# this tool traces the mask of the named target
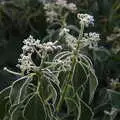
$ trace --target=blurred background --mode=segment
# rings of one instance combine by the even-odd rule
[[[16,79],[16,76],[10,74],[4,71],[3,70],[4,67],[8,67],[9,69],[15,71],[19,71],[16,67],[17,61],[21,52],[22,52],[21,48],[23,44],[22,41],[30,35],[32,35],[36,38],[41,39],[45,37],[47,33],[46,28],[48,27],[48,23],[46,21],[45,11],[43,6],[47,2],[51,2],[54,0],[0,0],[0,90],[6,87],[6,86],[10,85],[10,83]],[[68,0],[68,2],[72,2],[76,4],[78,9],[78,12],[83,13],[88,13],[94,16],[95,20],[95,27],[90,29],[90,31],[95,31],[99,33],[101,38],[101,40],[99,44],[100,48],[99,50],[93,51],[88,51],[90,52],[90,56],[93,61],[96,72],[96,74],[99,80],[99,87],[110,87],[110,82],[120,82],[120,0]],[[120,87],[116,87],[115,89],[120,90]]]

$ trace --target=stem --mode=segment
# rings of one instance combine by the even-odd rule
[[[77,44],[78,42],[77,47],[78,48],[76,48],[78,52],[80,45],[81,41],[80,40],[82,39],[84,30],[84,23],[82,23],[81,26],[80,34],[79,35],[78,40]]]
[[[41,70],[44,64],[45,58],[46,60],[47,53],[48,52],[44,51],[41,57],[41,59],[40,70]]]
[[[73,56],[72,60],[71,71],[70,71],[68,76],[68,80],[66,84],[63,89],[62,95],[56,109],[57,111],[58,112],[59,112],[64,101],[65,95],[66,94],[69,83],[72,81],[75,67],[76,66],[77,58],[79,52],[80,44],[80,40],[82,39],[83,35],[84,28],[84,24],[81,24],[81,28],[80,33],[78,38],[78,42],[76,43],[78,43],[76,48],[77,49],[73,51],[74,56]]]
[[[62,20],[62,24],[65,28],[66,24],[66,20],[69,14],[68,11],[64,16]]]
[[[41,80],[42,74],[40,73],[37,74],[38,78],[38,82],[37,86],[36,93],[37,94],[41,97],[42,102],[44,103],[43,91],[42,78]]]
[[[66,94],[69,83],[70,82],[71,82],[73,77],[73,73],[75,68],[76,61],[76,57],[73,57],[72,63],[72,67],[70,73],[69,71],[68,80],[66,84],[63,89],[62,95],[56,109],[57,111],[58,112],[59,112],[64,101],[65,95]]]
[[[6,67],[3,68],[5,69],[2,69],[12,74],[21,76],[23,74],[15,72],[10,70]]]
[[[38,81],[36,93],[39,94],[40,84],[40,80],[38,75]]]
[[[68,80],[66,84],[63,89],[62,95],[56,109],[57,111],[58,112],[59,112],[62,104],[63,104],[65,96],[69,83],[72,81],[74,69],[75,69],[76,57],[73,57],[72,63],[72,67],[70,73],[69,71]]]

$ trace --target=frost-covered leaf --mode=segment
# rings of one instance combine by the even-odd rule
[[[79,120],[80,116],[80,113],[81,109],[79,105],[79,103],[78,105],[74,98],[66,97],[65,99],[67,106],[68,111],[68,115],[72,117],[73,119],[78,120]]]
[[[29,92],[33,92],[33,91],[32,87],[28,88],[29,86],[29,84],[32,79],[31,78],[27,78],[22,86],[21,86],[19,94],[18,102],[22,102],[26,97],[27,96],[31,93]]]
[[[54,93],[55,94],[53,99],[55,99],[53,101],[54,105],[57,105],[60,99],[60,91],[61,91],[59,86],[55,83],[53,81],[49,81],[51,82],[51,86],[53,87]]]
[[[88,79],[87,80],[87,75],[86,68],[84,67],[85,66],[79,63],[77,63],[75,67],[74,73],[73,76],[73,82],[72,80],[75,91],[77,91]]]
[[[79,120],[91,120],[93,117],[93,113],[91,109],[84,101],[80,99],[81,109],[81,115]]]
[[[36,95],[33,96],[28,102],[25,108],[24,115],[27,120],[46,120],[46,116],[47,117],[43,102],[41,98],[41,97],[36,94]]]
[[[17,106],[11,114],[11,116],[10,120],[25,120],[23,116],[23,106]]]
[[[92,73],[91,71],[89,78],[89,90],[90,98],[89,102],[91,102],[94,96],[95,91],[98,85],[98,81],[96,76],[93,71]]]
[[[20,103],[19,102],[19,98],[21,94],[21,88],[23,85],[25,81],[26,79],[27,81],[27,77],[25,77],[27,76],[23,77],[19,79],[14,82],[13,83],[11,87],[10,96],[10,101],[12,105]]]
[[[6,88],[0,92],[0,120],[2,120],[5,116],[6,114],[7,116],[7,110],[8,112],[7,105],[9,102],[9,94],[11,87],[7,87],[9,88]]]
[[[82,97],[86,103],[90,104],[92,102],[94,95],[95,92],[98,84],[98,81],[95,75],[95,74],[90,71],[89,77],[87,82],[86,83],[83,87],[83,92]]]

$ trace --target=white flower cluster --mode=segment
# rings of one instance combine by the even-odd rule
[[[46,11],[47,20],[46,18],[47,22],[53,22],[56,18],[57,20],[57,16],[58,16],[56,12],[52,10],[53,11]]]
[[[54,4],[51,3],[46,3],[44,6],[45,11],[46,9],[46,18],[47,22],[48,22],[52,23],[53,22],[57,19],[58,15],[56,11],[54,9]]]
[[[50,3],[46,3],[44,6],[44,8],[46,11],[46,18],[47,22],[51,23],[55,21],[57,19],[58,15],[56,11],[54,9],[54,4]]]
[[[100,39],[99,33],[98,35],[96,32],[92,32],[94,33],[91,32],[89,33],[84,33],[81,40],[80,39],[81,44],[80,45],[81,47],[79,48],[84,48],[85,46],[89,46],[89,48],[97,48],[98,46],[98,42]],[[76,49],[76,47],[78,43],[78,39],[75,38],[77,37],[75,37],[69,33],[70,31],[70,30],[66,28],[62,28],[60,31],[59,36],[65,37],[64,38],[68,46],[69,47],[73,49]]]
[[[24,45],[22,48],[24,54],[27,52],[31,53],[34,52],[33,46],[38,46],[40,44],[40,40],[36,40],[33,38],[34,37],[30,35],[28,38],[23,41]]]
[[[66,28],[62,28],[60,31],[59,36],[64,36],[67,32],[68,34],[70,30]]]
[[[53,42],[49,42],[41,44],[40,44],[39,48],[41,49],[40,52],[41,52],[42,49],[42,52],[44,51],[48,52],[52,52],[57,51],[62,49],[62,46],[60,45],[56,45],[57,43],[57,41]]]
[[[72,48],[73,50],[76,49],[77,45],[77,41],[78,41],[74,36],[68,33],[67,33],[65,37],[66,37],[66,42],[69,48]]]
[[[18,67],[22,70],[20,71],[24,71],[26,70],[28,72],[32,70],[34,70],[38,68],[33,61],[31,57],[34,52],[36,52],[39,56],[39,57],[43,58],[44,57],[43,54],[44,53],[52,52],[57,51],[62,49],[63,48],[59,45],[56,45],[57,42],[49,42],[41,44],[40,45],[40,40],[36,40],[30,35],[28,38],[23,41],[24,45],[22,48],[23,49],[23,53],[20,55],[20,59],[18,59],[18,63],[20,63],[16,66]]]
[[[64,8],[72,12],[75,12],[77,9],[76,5],[73,3],[67,3],[67,1],[65,0],[56,0],[56,2],[51,3],[47,3],[44,5],[44,9],[46,10],[47,21],[51,23],[53,22],[58,18],[59,18],[60,15],[61,17],[61,12],[60,14],[61,8]]]
[[[65,0],[56,0],[56,4],[61,6],[71,11],[72,12],[76,11],[77,9],[76,5],[73,3],[67,3],[67,1]]]
[[[99,34],[98,34],[94,32],[93,33],[91,32],[89,33],[84,33],[84,35],[81,41],[83,42],[84,46],[89,46],[89,48],[94,48],[98,47],[98,42],[100,39]]]
[[[86,28],[87,26],[88,28],[89,24],[95,25],[94,24],[94,20],[93,16],[92,16],[88,14],[82,14],[78,13],[77,16],[77,17],[80,21],[80,24],[84,24]]]
[[[76,11],[77,9],[77,7],[74,3],[70,3],[66,6],[68,10],[72,11]]]
[[[65,0],[56,0],[56,4],[61,5],[66,5],[67,3],[67,1]]]
[[[27,71],[25,72],[28,72],[34,69],[35,67],[35,66],[31,58],[31,55],[33,54],[29,53],[27,55],[23,54],[20,55],[20,59],[18,59],[18,63],[20,64],[15,65],[20,68],[20,70],[24,72],[26,69]]]

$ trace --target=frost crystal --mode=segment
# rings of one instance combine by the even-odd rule
[[[89,25],[90,24],[94,25],[94,20],[93,16],[92,16],[88,14],[79,14],[78,12],[77,16],[80,21],[80,24],[84,24],[87,28]]]

